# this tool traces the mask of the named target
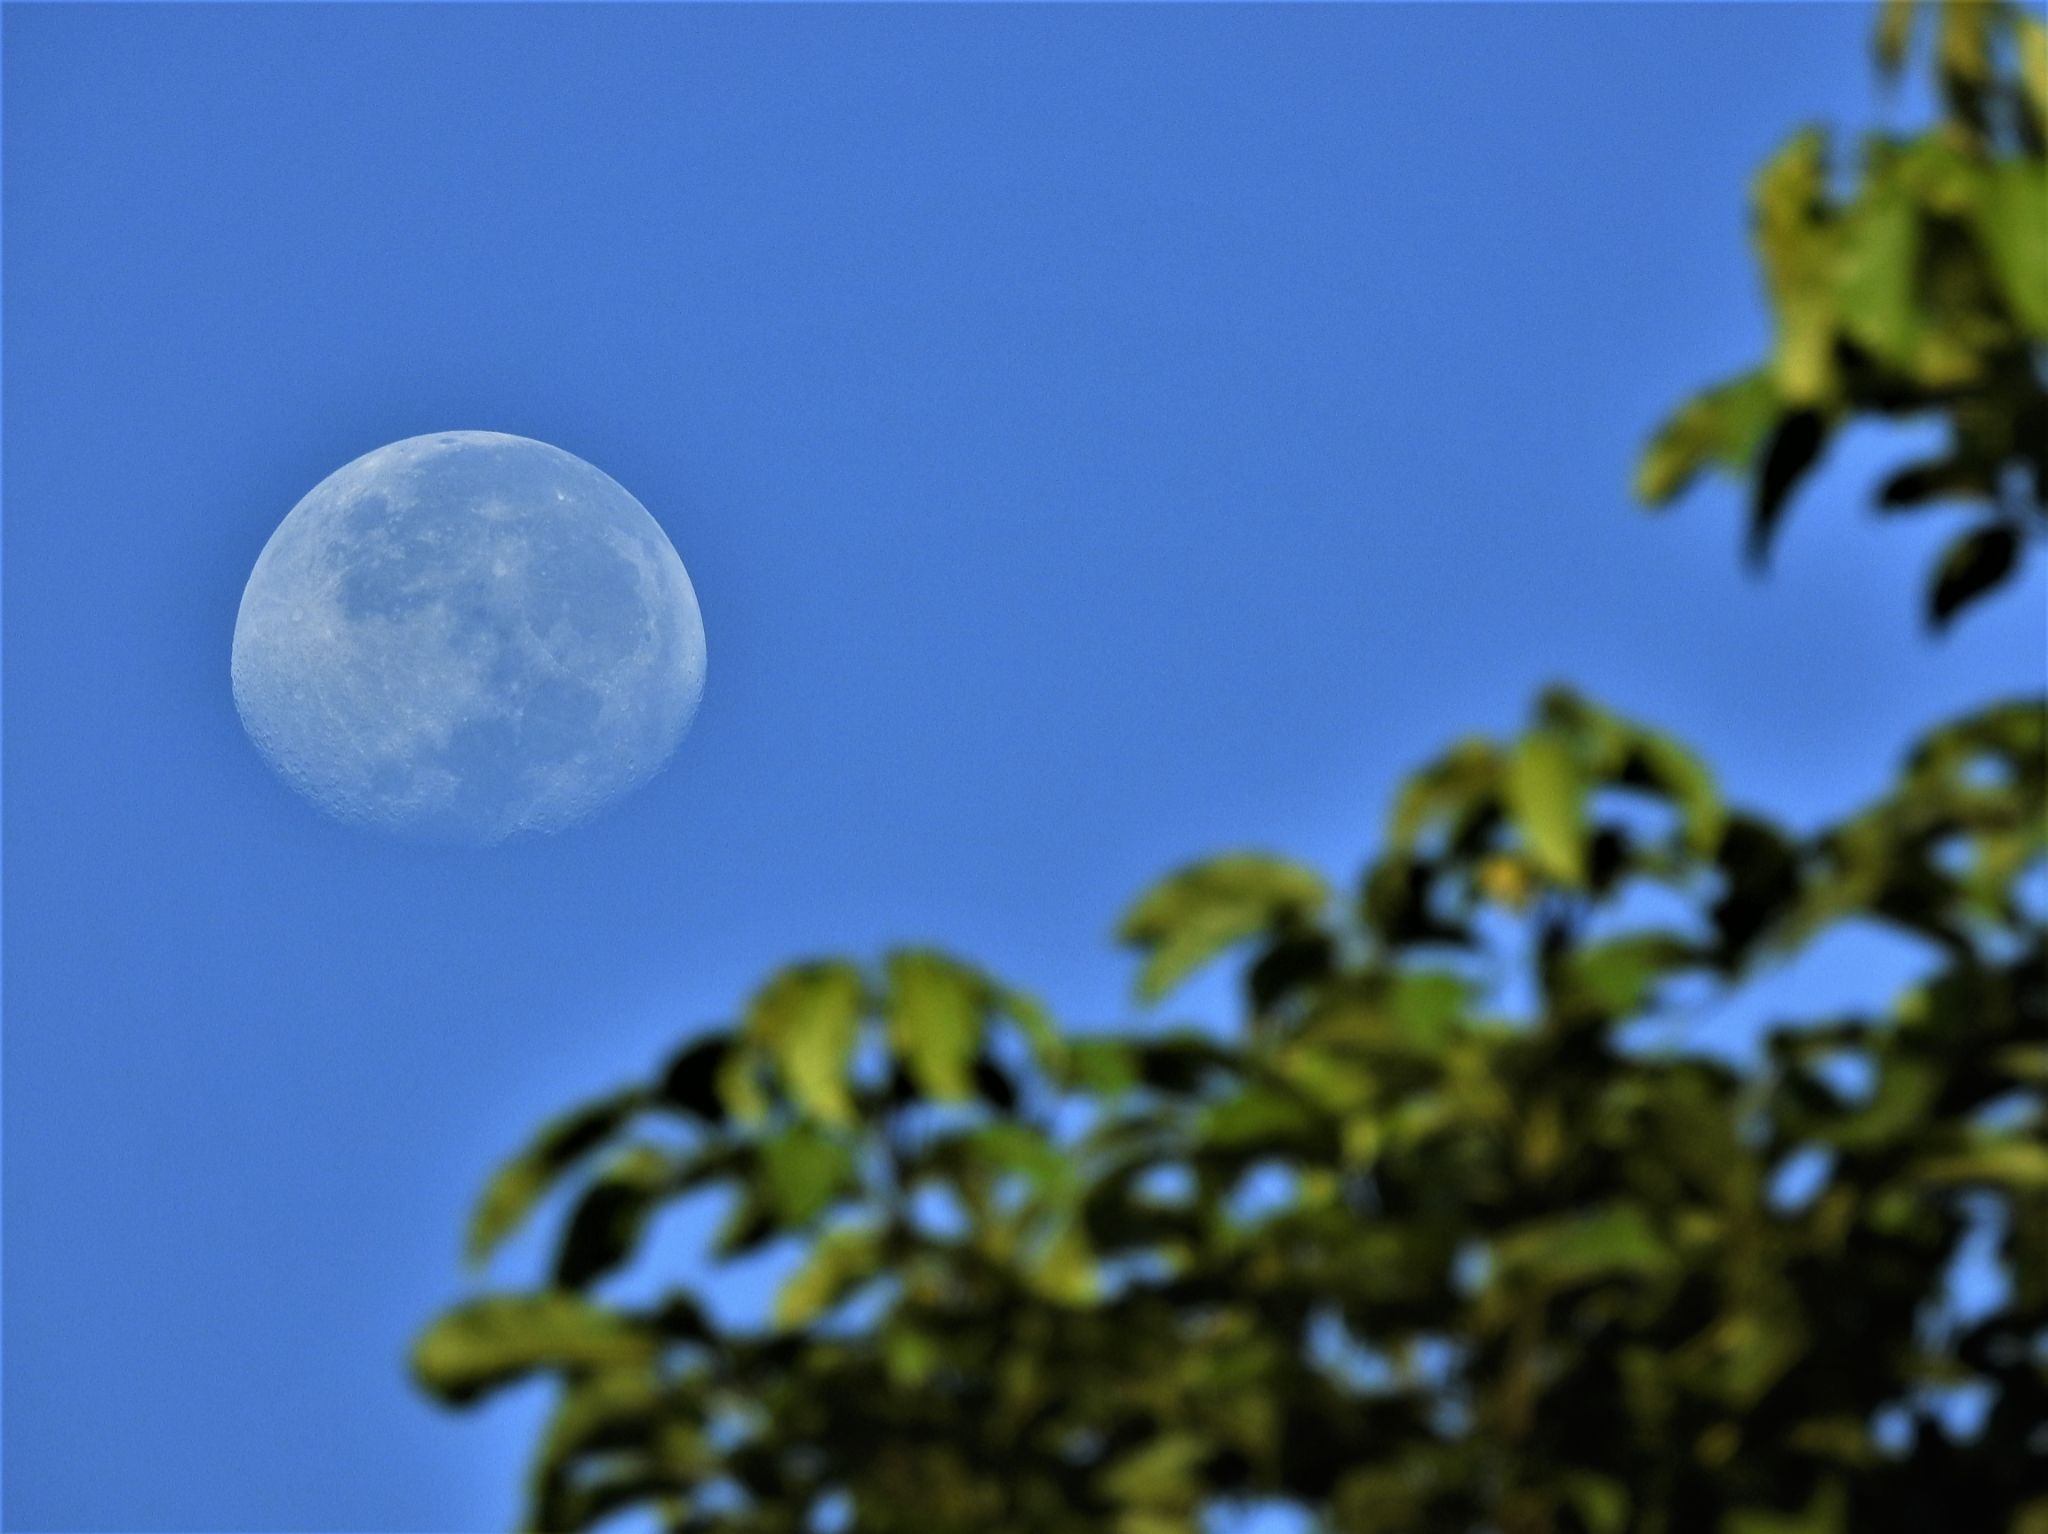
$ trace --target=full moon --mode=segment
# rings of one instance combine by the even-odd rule
[[[631,494],[592,465],[538,440],[466,430],[412,437],[375,450],[328,475],[289,512],[259,555],[241,601],[232,644],[232,691],[243,724],[264,757],[296,790],[339,819],[421,839],[488,845],[522,833],[557,831],[587,818],[653,776],[690,726],[702,692],[706,651],[699,605],[682,561],[658,524]]]

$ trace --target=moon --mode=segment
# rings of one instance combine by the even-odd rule
[[[370,452],[327,476],[290,511],[262,549],[242,597],[232,643],[232,695],[249,736],[273,769],[317,806],[344,821],[423,840],[488,846],[525,833],[555,832],[585,820],[656,774],[689,728],[702,695],[707,651],[699,605],[684,565],[659,525],[631,494],[591,464],[546,443],[491,431],[450,431],[408,438]]]

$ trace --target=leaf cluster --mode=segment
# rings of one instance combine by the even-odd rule
[[[1770,355],[1753,368],[1702,392],[1664,422],[1637,467],[1637,491],[1651,505],[1669,504],[1706,469],[1718,469],[1748,484],[1748,552],[1762,562],[1796,493],[1813,473],[1831,440],[1857,420],[1938,421],[1948,441],[1935,456],[1899,467],[1877,491],[1878,509],[1899,515],[1948,506],[1969,513],[1930,575],[1925,612],[1937,629],[2013,575],[2026,547],[2048,534],[2048,392],[2041,372],[2048,321],[2048,33],[2038,15],[2003,0],[1945,0],[1925,19],[1941,118],[1918,136],[1866,136],[1852,187],[1841,189],[1828,135],[1815,128],[1796,134],[1759,173],[1753,193],[1753,235],[1776,330]],[[1886,0],[1878,36],[1879,65],[1896,77],[1909,59],[1922,8],[1914,0]]]
[[[625,1506],[652,1508],[676,1530],[995,1529],[1181,1534],[1232,1497],[1284,1498],[1335,1529],[1698,1534],[2036,1526],[2048,1449],[2048,1077],[2038,880],[2048,869],[2048,716],[2033,702],[1994,707],[1927,738],[1881,801],[1812,837],[1726,807],[1700,762],[1670,739],[1557,690],[1517,738],[1463,742],[1415,776],[1392,808],[1386,850],[1345,897],[1309,868],[1245,853],[1184,868],[1138,900],[1121,928],[1151,997],[1233,952],[1242,956],[1242,1026],[1060,1034],[1027,997],[934,951],[793,966],[650,1078],[548,1127],[485,1190],[470,1243],[480,1261],[560,1183],[568,1194],[549,1283],[482,1294],[443,1315],[414,1354],[420,1382],[455,1405],[536,1375],[559,1383],[558,1407],[530,1480],[530,1526],[585,1529]],[[1936,974],[1883,1015],[1787,1020],[1750,1069],[1644,1035],[1847,920],[1884,921],[1941,955]],[[603,1297],[664,1206],[714,1188],[727,1206],[714,1261],[789,1241],[803,1253],[760,1327],[717,1327],[687,1287],[640,1307]],[[1963,1318],[1943,1303],[1945,1276],[1973,1231],[1997,1240],[2004,1298]],[[1944,1414],[1972,1392],[1990,1407],[1967,1432]],[[1794,1197],[1784,1184],[1803,1162],[1822,1168]]]

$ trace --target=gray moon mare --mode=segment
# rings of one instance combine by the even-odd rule
[[[264,757],[294,787],[336,818],[413,838],[478,845],[575,825],[645,781],[664,764],[691,723],[702,693],[707,653],[698,601],[681,560],[658,524],[629,492],[590,464],[538,440],[464,430],[407,438],[360,457],[323,480],[285,517],[259,556],[242,598],[232,644],[232,692],[245,727]]]

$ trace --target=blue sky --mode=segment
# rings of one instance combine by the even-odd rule
[[[1457,733],[1511,728],[1540,684],[1564,677],[1706,749],[1734,794],[1810,822],[1872,793],[1911,734],[1943,712],[2040,683],[2040,572],[1938,646],[1917,631],[1918,588],[1940,528],[1869,527],[1856,493],[1897,444],[1857,438],[1800,505],[1767,584],[1738,570],[1733,493],[1714,488],[1663,521],[1639,516],[1624,495],[1634,448],[1669,401],[1752,358],[1764,336],[1740,207],[1749,172],[1798,120],[1872,116],[1864,7],[14,7],[5,10],[5,1521],[19,1529],[468,1530],[505,1524],[537,1400],[448,1420],[411,1397],[400,1358],[422,1319],[459,1292],[458,1225],[486,1169],[550,1111],[644,1069],[787,956],[933,938],[976,956],[1086,1022],[1122,1013],[1128,972],[1105,932],[1129,894],[1198,851],[1269,844],[1347,876],[1370,845],[1398,776]],[[321,819],[268,773],[236,723],[226,665],[236,605],[256,552],[297,498],[339,464],[394,438],[453,427],[524,433],[582,455],[631,488],[669,532],[702,598],[711,654],[705,707],[671,770],[609,817],[570,835],[469,854],[380,841]],[[1847,940],[1799,983],[1870,987],[1901,960]]]

